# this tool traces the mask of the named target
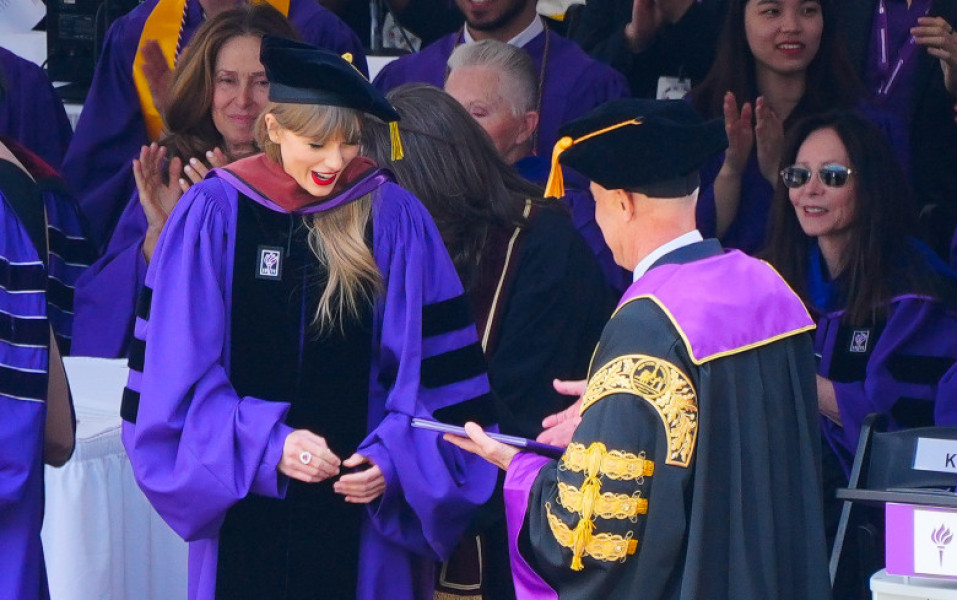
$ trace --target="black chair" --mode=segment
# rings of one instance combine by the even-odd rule
[[[884,567],[883,512],[880,508],[887,502],[940,506],[957,508],[957,494],[951,492],[957,484],[957,474],[913,469],[918,438],[957,439],[957,427],[927,427],[888,432],[886,415],[872,414],[867,417],[863,424],[847,488],[837,490],[837,498],[844,502],[830,558],[829,571],[836,599],[849,596],[845,594],[837,594],[839,587],[861,593],[867,590],[869,577],[876,571]],[[844,546],[849,539],[854,539],[853,549],[857,552],[850,552]]]

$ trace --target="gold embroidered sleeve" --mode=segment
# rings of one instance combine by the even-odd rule
[[[546,503],[546,511],[549,526],[558,544],[572,550],[574,558],[571,566],[572,570],[579,571],[583,568],[580,557],[586,554],[597,560],[610,562],[623,560],[637,551],[638,542],[630,531],[623,535],[593,532],[594,526],[593,522],[587,521],[589,526],[584,528],[580,527],[573,529],[569,527],[558,517],[552,513],[550,504]]]
[[[665,464],[688,467],[693,457],[697,437],[698,415],[696,392],[688,377],[672,363],[657,357],[636,354],[618,357],[596,371],[590,379],[582,403],[582,413],[603,398],[620,393],[626,393],[641,397],[653,407],[662,421],[668,442],[668,455],[665,460]]]
[[[641,497],[640,491],[630,495],[607,492],[602,493],[593,499],[587,497],[580,488],[559,481],[558,486],[559,492],[558,496],[560,504],[569,512],[581,514],[591,511],[595,516],[605,519],[629,520],[633,523],[637,521],[638,515],[648,514],[648,500]],[[594,504],[590,507],[586,505],[590,502]]]

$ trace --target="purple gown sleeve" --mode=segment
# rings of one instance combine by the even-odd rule
[[[48,316],[61,353],[65,355],[71,354],[73,331],[75,320],[75,290],[78,281],[97,257],[96,249],[88,238],[85,225],[75,201],[62,187],[62,182],[41,180],[42,194],[47,215],[49,245]]]
[[[73,132],[62,102],[42,68],[0,47],[0,77],[4,78],[3,93],[0,102],[0,134],[9,135],[38,155],[51,166],[59,167],[72,137]]]
[[[48,362],[45,280],[45,273],[32,241],[4,195],[0,191],[0,222],[3,228],[0,238],[0,301],[0,312],[5,326],[0,329],[0,600],[35,600],[45,585],[40,532],[43,516],[43,441],[46,410],[46,374]]]
[[[125,358],[132,338],[136,302],[145,281],[147,265],[141,249],[147,227],[145,215],[139,203],[138,191],[133,196],[120,219],[103,255],[79,277],[76,290],[73,354],[81,356],[94,356],[108,358]]]
[[[292,429],[283,423],[289,404],[238,396],[227,378],[225,350],[228,346],[232,229],[235,218],[235,192],[219,180],[208,180],[192,187],[177,205],[164,230],[147,273],[145,293],[153,295],[149,310],[137,313],[134,345],[145,342],[145,348],[131,350],[131,373],[123,404],[139,402],[133,421],[124,423],[123,438],[137,481],[157,511],[178,534],[189,540],[216,536],[227,510],[236,502],[251,493],[274,497],[284,494],[286,481],[277,470],[285,438]]]
[[[355,32],[332,12],[311,0],[299,0],[290,3],[289,21],[294,24],[302,39],[307,42],[320,47],[329,49],[340,54],[348,53],[352,54],[352,64],[368,77],[368,67],[361,41]]]
[[[942,303],[914,296],[896,301],[866,367],[866,375],[863,381],[843,383],[833,382],[843,427],[843,444],[852,454],[858,441],[861,423],[869,413],[890,414],[899,399],[906,398],[933,403],[940,419],[947,421],[948,405],[950,413],[955,409],[953,397],[955,370],[952,365],[957,357],[957,314]],[[944,377],[930,377],[925,373],[931,364],[946,361],[952,366]]]
[[[125,18],[113,24],[108,32],[75,133],[62,165],[62,175],[70,185],[90,226],[90,234],[100,249],[105,246],[117,220],[123,203],[136,190],[130,166],[141,145],[149,141],[132,77],[132,65],[136,44],[128,40],[139,40],[139,33],[125,30],[130,25]]]
[[[474,325],[469,320],[463,327],[429,336],[430,324],[423,325],[423,312],[427,307],[462,298],[463,290],[436,227],[420,203],[406,191],[392,184],[386,184],[374,209],[374,255],[385,280],[385,294],[377,306],[377,347],[373,349],[373,363],[370,420],[382,419],[358,449],[382,469],[387,485],[382,497],[368,506],[373,527],[388,541],[416,553],[440,560],[446,558],[460,539],[476,509],[489,498],[497,478],[496,469],[478,457],[461,451],[435,433],[410,427],[412,417],[433,417],[435,412],[458,404],[488,402],[489,387]],[[434,373],[433,368],[445,358],[459,358],[453,373]],[[381,384],[381,373],[394,373],[394,384],[387,388]]]

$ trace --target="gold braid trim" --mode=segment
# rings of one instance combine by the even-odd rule
[[[606,533],[593,534],[594,525],[592,521],[583,519],[573,531],[563,521],[552,513],[550,504],[546,503],[547,518],[551,530],[556,540],[561,546],[572,549],[573,553],[573,559],[571,565],[572,570],[579,571],[583,569],[581,558],[584,553],[600,561],[610,562],[624,560],[626,556],[634,554],[637,550],[638,540],[633,538],[633,532],[629,531],[625,536]],[[580,534],[580,527],[587,532],[587,536]],[[588,523],[582,528],[582,522]]]
[[[674,364],[656,357],[636,354],[622,356],[603,366],[591,377],[583,398],[581,414],[604,397],[620,393],[636,395],[644,399],[658,412],[667,434],[668,444],[668,454],[665,464],[688,467],[693,457],[696,441],[698,422],[698,411],[695,391],[689,379]]]
[[[583,444],[573,442],[569,444],[563,456],[560,468],[576,472],[584,472],[589,475],[603,475],[615,480],[638,480],[640,484],[643,477],[654,475],[654,462],[646,459],[643,451],[638,455],[618,450],[608,451],[602,442],[594,442],[586,448]]]
[[[593,515],[606,519],[616,519],[623,520],[628,519],[636,523],[638,514],[648,514],[648,500],[641,497],[640,491],[632,495],[609,493],[611,492],[602,493],[594,499]],[[559,482],[559,503],[570,512],[582,514],[584,510],[585,498],[583,491],[569,484]]]

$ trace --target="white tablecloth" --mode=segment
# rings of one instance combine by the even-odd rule
[[[46,467],[46,511],[42,536],[52,600],[183,600],[187,594],[187,563],[186,544],[157,515],[135,483],[131,468],[120,439],[119,394],[116,388],[122,363],[92,359],[67,358],[66,362],[77,414],[77,445],[72,459],[62,468]],[[102,373],[103,395],[78,379],[78,374]]]

